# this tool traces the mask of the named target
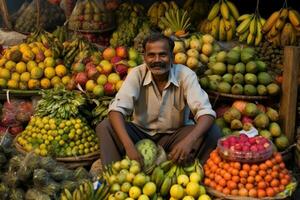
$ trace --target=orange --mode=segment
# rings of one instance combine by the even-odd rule
[[[257,190],[253,188],[249,190],[249,196],[252,197],[257,197]]]
[[[236,196],[239,194],[239,190],[235,189],[231,191],[231,195]]]
[[[276,159],[274,158],[272,158],[271,161],[273,164],[274,166],[276,163]]]
[[[217,184],[213,181],[210,182],[210,187],[215,188],[216,188],[216,186]]]
[[[277,171],[273,171],[272,170],[271,175],[273,178],[278,178],[279,176],[278,172]]]
[[[237,184],[233,181],[228,181],[227,183],[227,187],[230,189],[236,189],[237,188]]]
[[[238,176],[232,176],[232,181],[235,181],[233,182],[238,183],[240,181],[240,177]]]
[[[230,189],[228,188],[224,188],[222,191],[223,194],[228,195],[231,193]]]
[[[266,182],[271,182],[273,178],[272,176],[268,174],[268,175],[265,176],[264,179]]]
[[[260,198],[266,197],[266,193],[265,190],[261,189],[258,189],[257,193],[257,197]]]
[[[211,179],[214,179],[215,178],[215,174],[213,173],[211,173],[207,176]]]
[[[224,179],[222,179],[217,183],[223,187],[227,186],[226,185],[226,180]]]
[[[251,171],[249,170],[251,169],[249,164],[243,164],[242,167],[242,169],[246,171],[247,172]]]
[[[210,180],[209,178],[205,178],[204,180],[204,184],[208,186],[209,186],[211,181]]]
[[[249,172],[249,176],[251,176],[255,177],[256,173],[257,172],[251,169]]]
[[[237,169],[233,168],[231,171],[231,173],[234,177],[235,176],[239,175],[239,171]]]
[[[274,165],[272,168],[273,171],[279,171],[280,169],[279,165]]]
[[[285,190],[285,186],[281,185],[279,187],[280,192],[284,191]]]
[[[223,167],[223,169],[228,170],[229,170],[230,166],[228,163],[225,163]]]
[[[266,174],[266,171],[262,170],[259,170],[258,174],[262,177],[266,176],[267,172]]]
[[[222,178],[222,176],[221,176],[217,174],[216,173],[214,180],[217,182],[219,182]]]
[[[259,182],[264,179],[259,175],[256,175],[255,177],[255,181],[258,182]]]
[[[239,172],[239,176],[243,178],[245,178],[249,175],[248,174],[246,171],[242,170]]]
[[[264,163],[269,167],[272,167],[273,165],[272,161],[268,160]]]
[[[258,181],[257,187],[260,189],[265,189],[267,186],[266,182],[262,181],[260,181],[259,183]]]
[[[276,187],[279,186],[280,183],[278,179],[273,179],[270,184],[272,187]]]
[[[228,181],[228,180],[232,180],[230,179],[232,178],[230,173],[226,172],[223,177],[224,177],[224,179]]]
[[[217,186],[215,187],[217,191],[222,192],[223,188],[223,187],[219,185],[215,185]]]
[[[242,188],[240,189],[238,194],[240,195],[238,196],[248,196],[248,190],[246,188]]]
[[[217,164],[221,162],[222,161],[220,157],[218,156],[214,157],[212,159],[215,164]]]
[[[279,165],[281,169],[285,169],[285,164],[286,163],[282,162],[280,163],[279,164]]]
[[[276,193],[275,192],[273,189],[274,188],[270,188],[270,187],[266,189],[266,194],[268,197],[272,197],[275,196]]]
[[[246,189],[249,190],[255,187],[254,186],[252,183],[247,183],[245,186]]]
[[[267,170],[268,167],[267,166],[265,163],[261,163],[259,166],[259,169],[262,170]]]
[[[253,164],[252,166],[251,164],[251,169],[255,171],[258,171],[259,169],[258,165],[257,164]]]
[[[241,164],[239,162],[235,162],[234,164],[234,168],[235,168],[239,170],[241,169]]]
[[[278,164],[282,162],[282,157],[280,153],[275,153],[275,157],[274,155],[276,161]]]
[[[242,184],[246,184],[247,182],[247,178],[241,178],[240,181]]]
[[[249,176],[247,179],[247,182],[250,183],[254,183],[255,182],[255,178],[253,176]]]
[[[245,188],[244,184],[240,183],[238,183],[238,189]]]

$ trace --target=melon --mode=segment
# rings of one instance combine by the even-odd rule
[[[152,140],[148,139],[143,139],[136,143],[136,145],[135,145],[137,149],[143,157],[144,164],[145,168],[152,166],[155,162],[157,157],[158,150],[156,145]]]

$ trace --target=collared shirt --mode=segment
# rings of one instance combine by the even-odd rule
[[[109,111],[117,111],[126,116],[133,114],[133,122],[143,131],[152,136],[158,133],[172,133],[181,127],[188,124],[190,111],[191,111],[194,116],[195,122],[201,115],[209,115],[216,116],[215,112],[213,111],[206,92],[200,87],[196,74],[186,66],[178,64],[173,64],[170,70],[168,81],[161,95],[159,90],[152,77],[152,73],[147,68],[145,63],[141,65],[133,68],[127,76],[116,96],[109,106]]]

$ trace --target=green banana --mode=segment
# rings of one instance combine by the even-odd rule
[[[162,170],[166,173],[168,172],[173,165],[173,162],[169,160],[168,160],[164,162],[163,162],[159,165]]]
[[[169,193],[169,191],[172,185],[172,182],[171,177],[167,176],[166,176],[160,189],[160,194],[163,196],[167,196]]]
[[[220,10],[220,0],[218,3],[214,4],[214,5],[210,11],[207,18],[209,21],[212,21],[218,14]]]

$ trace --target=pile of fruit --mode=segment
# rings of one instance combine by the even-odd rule
[[[108,11],[96,1],[92,0],[86,0],[84,1],[78,1],[70,17],[68,25],[71,30],[76,30],[95,31],[104,30],[110,28],[114,25],[113,18],[112,14]]]
[[[175,45],[173,50],[174,58],[174,62],[178,64],[182,64],[187,66],[193,70],[195,70],[201,66],[201,64],[207,64],[209,61],[209,57],[215,52],[219,51],[219,46],[214,42],[214,38],[210,35],[208,34],[204,34],[206,35],[191,35],[190,37],[183,40],[177,40],[175,41]]]
[[[216,39],[220,41],[231,41],[234,36],[235,36],[236,30],[236,21],[239,17],[239,13],[236,7],[231,1],[225,0],[220,0],[215,4],[214,4],[207,17],[208,20],[204,23],[201,25],[205,27],[201,28],[207,33],[209,33]]]
[[[81,88],[87,92],[92,94],[97,97],[108,96],[113,96],[120,88],[123,82],[123,80],[126,76],[130,69],[136,66],[142,62],[141,57],[135,49],[131,48],[127,49],[126,47],[120,46],[116,48],[109,47],[103,50],[101,57],[95,56],[88,57],[83,60],[77,60],[72,66],[72,70],[73,74],[69,85],[69,89],[73,89],[77,86],[80,85]]]
[[[114,31],[110,40],[110,44],[112,47],[123,46],[133,46],[133,41],[139,32],[143,32],[150,29],[149,28],[150,26],[148,21],[144,19],[144,12],[143,14],[144,7],[138,4],[136,5],[130,5],[127,3],[123,3],[119,9],[121,9],[120,13],[121,13],[123,9],[127,10],[129,16],[125,18],[121,18],[122,20],[118,25],[117,30]],[[124,4],[127,6],[122,6]],[[122,14],[125,15],[126,13]]]
[[[46,89],[50,88],[62,83],[67,84],[70,79],[68,75],[68,69],[57,60],[53,56],[53,52],[45,47],[42,43],[36,42],[27,44],[23,43],[19,45],[13,46],[5,50],[4,55],[0,59],[0,88],[19,89],[23,90],[30,89],[40,89],[38,88]]]
[[[237,133],[237,134],[241,131],[249,131],[253,128],[257,129],[258,134],[268,139],[273,140],[276,146],[280,151],[286,149],[289,144],[288,138],[283,133],[279,124],[279,113],[274,109],[270,107],[266,107],[260,104],[256,104],[243,101],[235,101],[232,106],[226,111],[224,113],[220,118],[216,119],[216,123],[221,129],[224,135],[229,135]]]
[[[300,30],[300,16],[299,12],[291,8],[288,8],[284,7],[279,10],[272,13],[270,17],[266,20],[266,22],[262,28],[262,32],[266,35],[267,39],[276,47],[290,45],[297,45],[297,34],[299,34]]]
[[[84,155],[95,152],[99,149],[97,138],[94,131],[89,126],[86,120],[79,115],[79,108],[85,101],[80,93],[59,88],[55,88],[54,90],[49,90],[43,91],[42,98],[38,103],[35,114],[31,119],[28,125],[25,129],[19,136],[17,139],[18,144],[21,145],[24,150],[28,152],[33,151],[42,156],[46,156],[49,155],[57,157],[66,157]]]
[[[256,198],[273,197],[286,190],[295,190],[295,183],[292,182],[292,177],[289,171],[287,170],[280,153],[274,153],[272,157],[264,162],[251,164],[245,163],[227,161],[221,158],[217,150],[214,150],[204,166],[204,172],[205,176],[204,183],[206,186],[211,188],[226,195],[229,195],[245,197],[252,197]]]
[[[84,180],[88,180],[92,178],[89,173],[82,167],[72,170],[66,168],[58,163],[53,159],[49,157],[41,157],[32,152],[24,156],[17,153],[11,145],[12,141],[8,142],[7,138],[1,138],[7,142],[3,142],[0,144],[0,169],[1,173],[0,182],[0,200],[12,200],[35,199],[58,199],[61,191],[65,188],[72,191]]]
[[[256,54],[254,49],[249,47],[243,48],[237,46],[227,52],[225,51],[218,52],[215,56],[210,58],[210,63],[208,63],[209,69],[205,72],[206,76],[205,76],[200,79],[200,83],[203,88],[208,88],[212,91],[217,91],[220,93],[227,93],[237,95],[242,95],[253,96],[258,95],[263,96],[267,95],[274,96],[278,95],[280,91],[280,87],[275,83],[273,78],[267,71],[267,65],[263,61],[256,59]]]
[[[186,200],[201,199],[210,200],[210,196],[206,195],[206,190],[200,183],[203,177],[203,171],[201,166],[197,160],[189,166],[183,167],[175,165],[170,161],[166,161],[162,163],[154,169],[153,173],[149,176],[142,172],[140,164],[134,160],[124,159],[114,163],[106,169],[104,176],[109,184],[110,188],[110,193],[108,199],[124,199],[128,198],[144,200],[155,199],[182,199]]]

